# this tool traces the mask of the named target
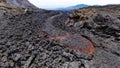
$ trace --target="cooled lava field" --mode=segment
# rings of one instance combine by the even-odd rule
[[[20,8],[16,7],[12,8],[3,6],[0,7],[0,59],[0,68],[120,68],[120,6],[118,5],[111,5],[107,6],[95,7],[96,6],[74,10],[70,12],[66,11],[51,11],[35,8],[37,9],[27,8]]]

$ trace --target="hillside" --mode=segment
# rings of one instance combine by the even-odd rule
[[[88,7],[90,5],[82,4],[78,4],[78,5],[66,7],[64,8],[59,8],[54,10],[56,10],[69,11],[76,9]]]
[[[1,0],[0,3],[4,4],[5,6],[5,4],[8,5],[8,4],[13,6],[25,8],[35,8],[35,6],[31,4],[28,0]]]
[[[31,8],[18,6],[14,1],[18,1],[20,0],[15,0],[11,1],[11,3],[6,0],[1,0],[0,3],[0,59],[0,68],[119,68],[120,66],[120,14],[120,5],[113,5],[97,7],[90,7],[79,9],[74,10],[73,13],[58,11],[49,11],[32,7]],[[27,5],[28,4],[22,1],[24,0],[21,0],[20,2],[23,4]],[[20,4],[19,2],[17,3]]]
[[[1,0],[0,2],[0,6],[1,12],[9,13],[14,14],[24,13],[28,10],[30,10],[34,8],[35,9],[36,9],[38,8],[33,5],[27,0]]]

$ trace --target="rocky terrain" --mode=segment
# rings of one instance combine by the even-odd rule
[[[11,5],[16,7],[29,8],[35,8],[35,6],[31,4],[28,0],[0,0],[0,5],[1,3],[3,7],[3,3],[5,5]]]
[[[64,24],[67,26],[73,29],[77,32],[86,37],[87,37],[93,41],[95,49],[93,56],[94,56],[90,63],[92,63],[92,66],[94,66],[89,68],[119,68],[120,66],[120,17],[119,19],[120,15],[119,16],[120,12],[119,9],[120,11],[119,5],[110,5],[112,6],[95,7],[90,7],[77,10],[74,10],[74,13],[70,15],[66,23]]]
[[[118,5],[114,5],[98,7],[91,7],[74,10],[73,13],[58,11],[48,11],[31,7],[32,8],[17,6],[13,3],[15,2],[9,3],[8,4],[6,0],[3,0],[0,4],[1,4],[0,11],[0,64],[0,68],[120,68],[120,14],[120,6]],[[7,6],[6,8],[6,5],[10,5],[12,4],[14,6]],[[16,1],[18,0],[13,0]]]
[[[29,10],[33,10],[30,8],[35,8],[33,9],[37,8],[36,9],[38,8],[36,7],[29,2],[30,1],[24,0],[0,0],[0,11],[6,13],[10,13],[16,15],[14,14],[25,13],[29,8]]]

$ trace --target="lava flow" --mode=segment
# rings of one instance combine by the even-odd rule
[[[93,45],[92,41],[89,40],[83,37],[79,34],[74,34],[66,32],[66,34],[62,36],[53,36],[43,32],[40,32],[41,36],[45,39],[51,41],[55,44],[62,44],[69,48],[74,49],[72,50],[77,50],[83,53],[87,54],[92,55],[95,49]]]
[[[68,47],[74,50],[77,50],[83,53],[87,54],[92,55],[95,49],[92,42],[89,40],[81,36],[80,34],[74,33],[67,31],[64,30],[56,27],[54,26],[53,21],[55,18],[62,15],[62,13],[59,13],[59,14],[52,16],[45,21],[45,23],[41,23],[44,25],[40,28],[39,33],[39,35],[45,39],[50,41],[54,43],[55,44],[60,44],[61,46],[61,44],[66,46],[67,47]]]

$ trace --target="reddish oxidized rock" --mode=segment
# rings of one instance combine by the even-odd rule
[[[43,26],[40,28],[40,32],[39,35],[45,39],[51,41],[56,44],[60,44],[61,46],[61,44],[65,45],[65,46],[75,50],[78,50],[83,53],[91,55],[93,54],[95,47],[94,49],[93,43],[89,40],[83,37],[79,34],[74,34],[70,32],[63,30],[54,26],[53,21],[54,18],[58,16],[62,15],[62,13],[57,14],[59,15],[55,15],[49,18],[43,23],[42,22]]]
[[[61,36],[56,36],[50,35],[46,33],[42,32],[40,32],[40,35],[45,39],[51,41],[56,44],[61,44],[65,45],[65,46],[70,48],[74,50],[78,50],[83,53],[87,54],[92,55],[95,49],[92,42],[89,40],[83,37],[79,34],[74,34],[66,32],[66,34]]]

